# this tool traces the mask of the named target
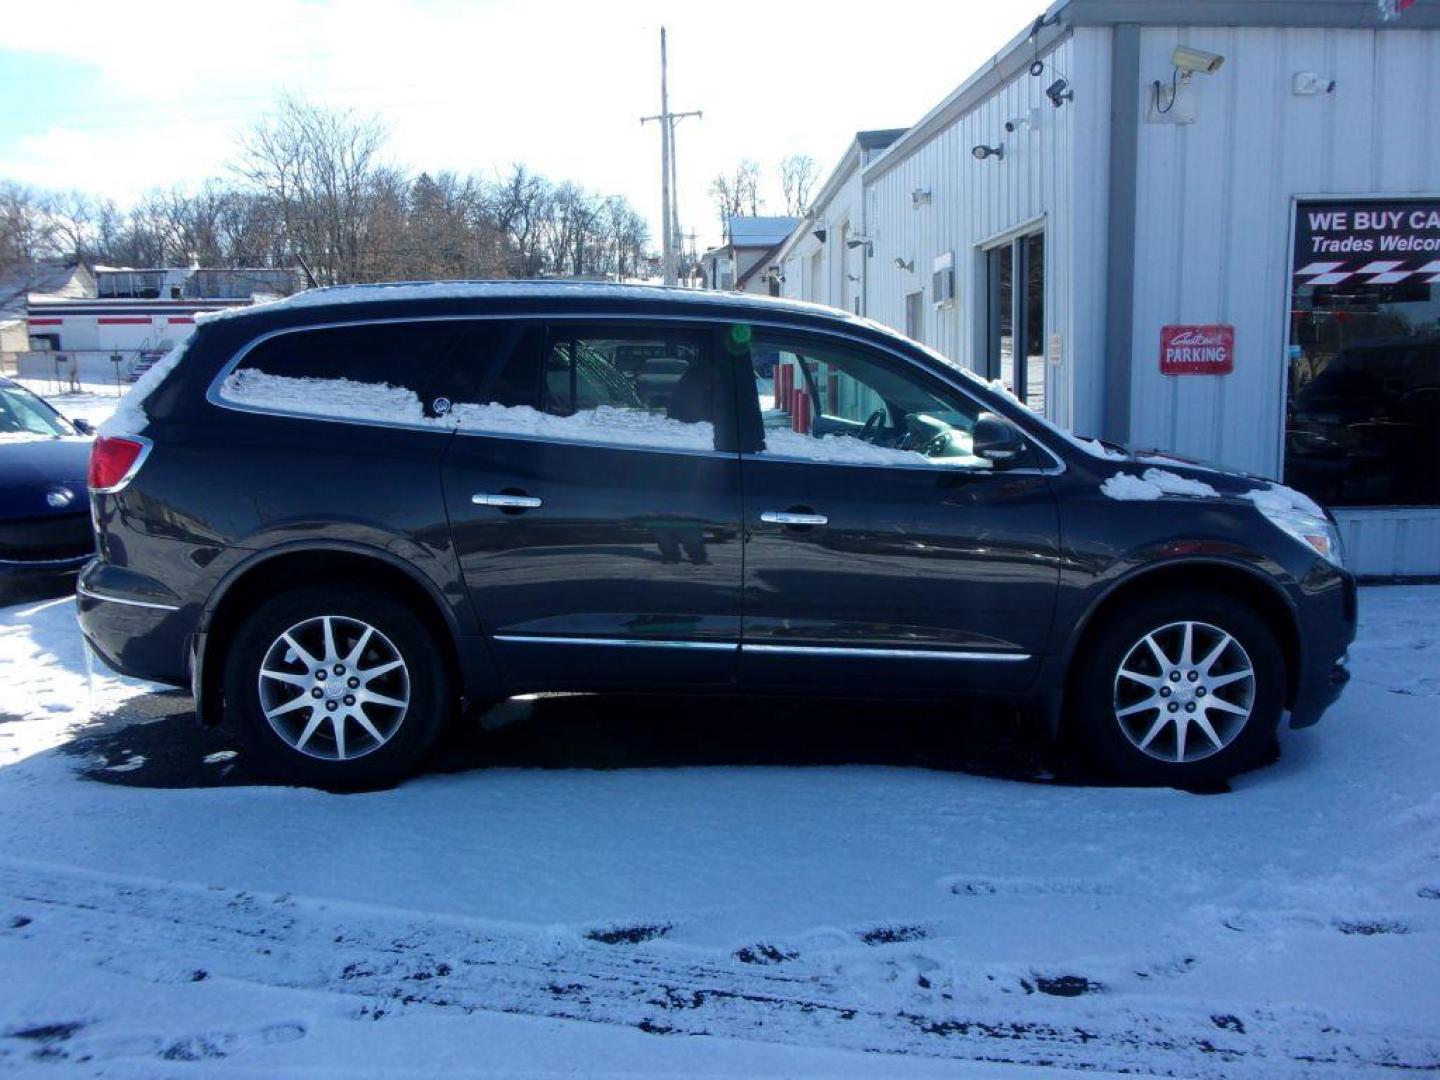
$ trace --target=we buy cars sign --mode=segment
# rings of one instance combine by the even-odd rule
[[[1162,327],[1160,357],[1160,370],[1163,375],[1221,375],[1233,372],[1234,356],[1234,326],[1226,324],[1203,325],[1170,325]]]

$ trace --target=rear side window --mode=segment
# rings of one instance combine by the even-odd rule
[[[511,435],[659,449],[714,450],[720,380],[710,331],[668,327],[572,325],[554,323],[539,348],[516,348],[505,359],[480,400],[455,404],[460,430],[478,434]]]
[[[258,343],[225,379],[220,392],[223,400],[269,410],[350,420],[450,426],[441,375],[465,332],[464,324],[450,321],[374,324],[285,332]]]

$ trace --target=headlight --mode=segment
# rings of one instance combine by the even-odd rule
[[[1283,531],[1337,567],[1344,567],[1343,549],[1340,535],[1334,524],[1322,514],[1318,515],[1293,507],[1283,507],[1256,500],[1255,505],[1264,516]]]

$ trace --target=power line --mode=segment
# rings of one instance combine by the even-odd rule
[[[650,121],[659,121],[661,126],[662,218],[662,244],[664,284],[670,286],[677,284],[676,251],[680,241],[676,196],[678,192],[672,193],[672,187],[676,186],[674,143],[675,125],[686,116],[702,116],[701,111],[674,113],[669,109],[668,94],[667,45],[666,30],[662,25],[660,32],[661,62],[661,114],[641,118],[642,125]]]

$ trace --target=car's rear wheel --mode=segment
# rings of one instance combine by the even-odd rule
[[[296,588],[259,605],[238,628],[224,668],[226,720],[241,738],[254,770],[267,778],[335,789],[361,789],[389,785],[410,774],[433,743],[445,720],[450,700],[448,675],[432,632],[408,606],[383,592],[344,585],[317,584]]]
[[[1283,654],[1270,626],[1249,605],[1222,595],[1184,589],[1133,604],[1105,619],[1078,658],[1069,710],[1085,752],[1109,774],[1125,782],[1186,787],[1216,784],[1255,764],[1271,744],[1284,707],[1286,669]]]

